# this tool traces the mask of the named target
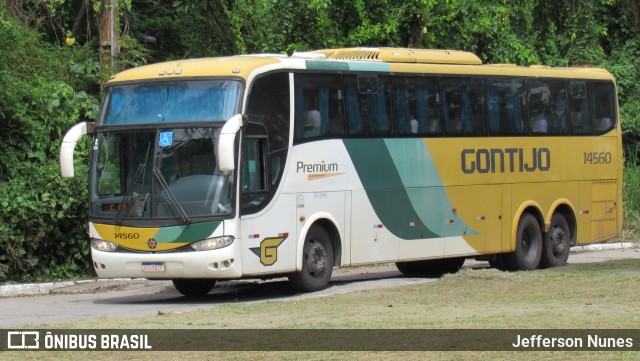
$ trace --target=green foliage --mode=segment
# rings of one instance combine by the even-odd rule
[[[87,176],[86,166],[80,162],[76,165],[80,176],[72,180],[60,179],[58,162],[52,160],[38,167],[32,167],[23,171],[21,176],[13,178],[10,182],[0,182],[0,204],[2,209],[0,213],[0,279],[8,280],[33,281],[59,279],[88,274],[90,269],[89,250],[86,238],[86,192],[78,191],[86,188]]]
[[[637,139],[640,134],[640,41],[636,38],[631,38],[620,45],[615,47],[607,60],[603,65],[616,77],[621,108],[620,108],[623,130],[624,134],[631,140],[635,138]],[[635,149],[635,144],[628,145]]]
[[[623,194],[624,218],[625,229],[626,229],[635,234],[640,233],[640,187],[637,186],[640,184],[640,166],[634,162],[627,162],[624,172]]]
[[[82,175],[72,181],[62,180],[59,175],[58,157],[60,143],[65,131],[80,119],[96,117],[98,99],[81,89],[74,89],[70,84],[79,85],[92,83],[91,77],[80,74],[73,60],[84,53],[84,48],[57,47],[41,41],[36,34],[11,21],[1,20],[0,25],[0,49],[7,49],[0,52],[0,79],[3,85],[0,91],[0,133],[3,137],[0,147],[0,280],[30,280],[47,279],[89,273],[87,240],[82,231],[86,226],[86,160],[88,145],[82,144],[77,167]]]

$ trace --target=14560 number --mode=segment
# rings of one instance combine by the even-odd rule
[[[584,164],[598,165],[599,164],[610,164],[612,161],[612,152],[583,152],[584,160]]]

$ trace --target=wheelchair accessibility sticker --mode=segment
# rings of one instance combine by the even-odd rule
[[[172,132],[161,132],[160,135],[159,142],[159,146],[162,147],[171,146],[172,144],[172,136],[173,136]]]

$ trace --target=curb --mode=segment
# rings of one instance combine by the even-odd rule
[[[106,281],[129,281],[134,280],[129,278],[122,278],[120,279],[104,279],[90,280],[72,281],[26,284],[8,285],[0,286],[0,298],[22,296],[44,295],[48,295],[53,288],[65,287],[83,283]],[[594,244],[582,246],[577,246],[571,247],[570,252],[575,253],[594,251],[632,249],[637,248],[636,244],[629,242],[624,243],[614,243]]]
[[[618,250],[625,249],[632,249],[636,248],[636,244],[628,242],[626,243],[611,243],[597,244],[593,244],[582,246],[575,246],[570,249],[571,253],[576,253],[590,251]]]
[[[0,286],[0,298],[9,297],[28,295],[44,295],[49,294],[50,290],[54,288],[60,287],[69,286],[76,284],[77,282],[68,281],[64,282],[54,282],[50,283],[30,284],[26,284],[10,285]]]
[[[57,288],[71,286],[84,283],[107,281],[129,281],[137,279],[125,278],[120,278],[118,279],[103,279],[91,280],[69,281],[57,282],[24,284],[8,285],[0,286],[0,298],[22,296],[44,295],[48,295],[52,289]]]

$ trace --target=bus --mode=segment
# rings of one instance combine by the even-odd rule
[[[302,52],[289,55],[260,54],[174,61],[138,67],[116,74],[106,84],[97,121],[77,123],[63,138],[60,157],[62,177],[73,177],[74,146],[86,134],[92,135],[89,177],[89,235],[93,265],[98,276],[172,280],[177,290],[185,296],[205,296],[219,280],[288,277],[294,288],[309,292],[327,288],[334,267],[393,262],[406,275],[434,275],[457,271],[468,257],[483,260],[504,271],[529,270],[566,265],[572,245],[601,242],[617,236],[622,228],[622,145],[615,79],[607,70],[582,67],[553,68],[537,65],[484,64],[476,55],[463,51],[395,48],[348,48]]]

